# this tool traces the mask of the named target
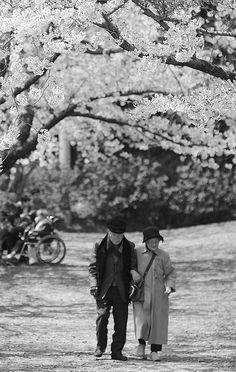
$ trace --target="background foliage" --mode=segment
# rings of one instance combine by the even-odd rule
[[[236,215],[236,179],[235,168],[231,169],[224,168],[214,169],[202,167],[190,158],[183,162],[176,154],[158,149],[138,152],[126,158],[118,155],[109,158],[101,156],[96,162],[85,162],[82,158],[78,158],[72,170],[62,174],[59,166],[52,169],[36,166],[27,177],[23,175],[24,185],[24,194],[29,194],[39,208],[46,207],[51,213],[68,217],[68,226],[85,231],[96,231],[104,228],[107,218],[120,212],[127,218],[129,231],[136,231],[142,229],[144,225],[153,223],[158,224],[161,228],[176,227],[234,219]],[[14,190],[14,183],[1,182],[2,195],[6,198],[7,190],[11,190],[11,193],[17,193],[17,188],[21,190],[19,179]],[[22,167],[19,173],[24,173],[27,167]]]

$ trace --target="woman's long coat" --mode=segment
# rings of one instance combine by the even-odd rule
[[[144,289],[144,302],[133,302],[135,333],[137,339],[142,338],[150,344],[166,344],[168,336],[169,296],[163,292],[165,292],[166,286],[171,287],[174,292],[175,290],[175,285],[176,273],[169,256],[167,252],[166,252],[158,248],[155,251],[156,256],[145,278]],[[136,246],[135,250],[137,255],[138,273],[143,274],[151,258],[151,252],[146,249],[145,245]]]

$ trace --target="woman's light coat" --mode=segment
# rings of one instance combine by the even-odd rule
[[[135,333],[137,339],[141,338],[145,340],[150,344],[166,344],[168,337],[169,298],[165,292],[166,286],[171,287],[174,292],[175,290],[175,286],[176,272],[172,264],[168,253],[158,248],[154,252],[156,256],[145,278],[144,289],[144,302],[133,302]],[[147,250],[145,245],[139,245],[135,249],[137,255],[138,269],[139,274],[143,274],[151,258],[151,251]]]

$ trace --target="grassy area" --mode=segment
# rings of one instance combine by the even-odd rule
[[[127,341],[124,352],[130,359],[127,363],[110,360],[109,348],[100,360],[94,359],[93,354],[96,345],[95,334],[95,325],[96,313],[94,301],[89,294],[87,267],[94,242],[103,236],[99,234],[85,234],[67,233],[62,235],[67,244],[68,253],[63,263],[57,267],[20,265],[15,267],[0,266],[1,280],[1,310],[0,372],[55,371],[60,372],[81,371],[104,371],[105,369],[113,371],[178,371],[236,371],[236,363],[235,320],[236,316],[235,263],[236,222],[224,223],[161,231],[165,238],[163,248],[169,252],[178,273],[177,292],[171,296],[170,311],[169,344],[164,347],[162,362],[138,361],[135,356],[136,344],[133,330],[132,305],[130,309],[128,325]],[[141,241],[142,233],[133,233],[126,236],[137,243]],[[112,316],[109,327],[109,336],[111,340],[113,325]]]

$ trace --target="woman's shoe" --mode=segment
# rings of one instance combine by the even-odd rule
[[[154,361],[161,361],[161,357],[159,352],[151,352],[150,357],[151,360]]]
[[[143,344],[139,344],[137,348],[137,354],[136,354],[138,358],[143,359],[147,359],[146,355],[145,354],[145,345]]]

